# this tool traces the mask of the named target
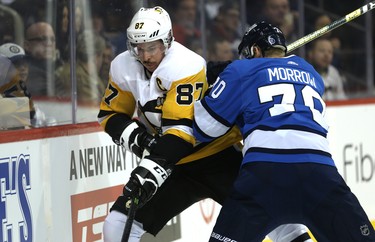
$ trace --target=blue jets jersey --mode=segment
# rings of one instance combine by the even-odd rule
[[[312,66],[303,59],[294,55],[282,58],[259,58],[238,60],[229,65],[220,75],[208,96],[194,104],[194,136],[201,141],[208,141],[225,134],[234,124],[240,128],[243,138],[244,145],[243,152],[244,158],[243,163],[259,161],[292,163],[299,162],[313,162],[335,166],[330,153],[327,137],[328,126],[324,117],[326,106],[322,98],[324,90],[324,84],[322,79]]]

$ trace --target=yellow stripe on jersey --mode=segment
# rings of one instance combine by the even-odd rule
[[[134,112],[136,103],[133,95],[131,92],[122,90],[114,81],[110,78],[104,95],[101,101],[100,106],[100,110],[103,111],[119,113],[127,114],[130,117],[132,117]],[[108,120],[114,113],[103,118],[100,118],[99,121],[102,127],[105,127]]]
[[[200,159],[201,159],[219,152],[231,146],[231,145],[238,144],[239,148],[241,147],[240,141],[242,140],[242,136],[237,126],[234,126],[229,132],[222,136],[209,143],[209,144],[205,146],[201,149],[187,156],[180,160],[177,164],[182,164],[194,161]],[[232,161],[227,161],[230,162]]]

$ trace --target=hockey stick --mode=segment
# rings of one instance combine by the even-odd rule
[[[287,51],[288,53],[296,49],[325,34],[340,26],[349,22],[358,17],[375,8],[375,1],[372,1],[363,6],[358,9],[331,23],[318,30],[315,31],[297,40],[287,46]]]
[[[130,207],[128,213],[127,219],[123,233],[121,240],[121,242],[128,242],[132,226],[132,225],[134,221],[136,211],[138,206],[139,198],[136,196],[135,196],[130,200]],[[128,206],[128,205],[129,204],[125,205]]]

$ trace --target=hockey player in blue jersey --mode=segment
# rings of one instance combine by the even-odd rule
[[[323,80],[310,64],[298,56],[286,56],[286,47],[284,35],[279,29],[265,22],[261,22],[251,26],[244,36],[238,50],[242,58],[229,64],[216,81],[209,95],[194,104],[194,135],[198,140],[207,142],[223,135],[235,124],[240,128],[244,142],[242,166],[229,198],[225,201],[210,238],[210,242],[221,241],[242,242],[261,241],[265,235],[281,224],[292,223],[302,223],[308,227],[319,242],[338,241],[342,242],[359,241],[375,241],[374,230],[365,212],[356,198],[337,171],[329,150],[327,138],[328,126],[324,118],[326,105],[322,99],[324,88]]]

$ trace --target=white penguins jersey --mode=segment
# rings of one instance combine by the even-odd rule
[[[195,145],[195,140],[192,129],[193,111],[193,106],[194,102],[202,98],[208,87],[206,79],[206,62],[202,57],[175,41],[174,41],[156,70],[149,77],[141,63],[128,51],[119,54],[111,63],[110,75],[108,84],[100,105],[100,112],[108,114],[99,118],[99,124],[105,129],[108,120],[113,115],[117,113],[122,113],[131,117],[135,116],[147,127],[149,132],[159,135],[171,134],[175,135],[192,144]],[[211,144],[195,153],[195,157],[185,158],[179,163],[183,163],[215,153],[239,141],[240,137],[239,132],[235,132],[234,139],[219,139]]]
[[[136,115],[140,120],[150,131],[159,135],[170,134],[174,134],[191,143],[194,143],[191,124],[193,115],[193,104],[195,100],[201,99],[207,88],[205,73],[205,60],[200,56],[175,41],[174,41],[156,70],[149,77],[141,63],[128,51],[123,52],[112,61],[110,72],[110,79],[103,99],[101,103],[101,110],[110,110],[116,112],[124,113],[132,117],[136,107],[137,109]],[[105,127],[106,118],[99,120]]]

